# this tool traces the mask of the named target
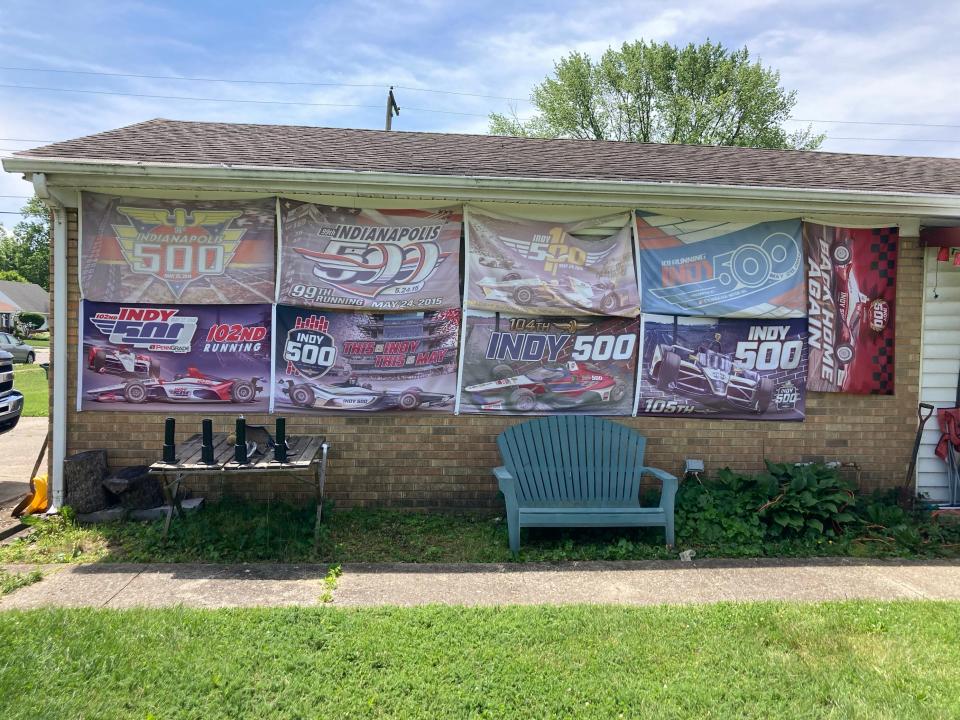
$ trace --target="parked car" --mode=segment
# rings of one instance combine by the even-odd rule
[[[0,333],[0,350],[9,353],[13,356],[15,362],[23,362],[31,364],[36,360],[36,350],[31,346],[23,342],[10,333]]]
[[[14,375],[13,358],[10,353],[0,351],[0,434],[13,430],[19,421],[23,407],[24,398],[22,394],[14,389]]]

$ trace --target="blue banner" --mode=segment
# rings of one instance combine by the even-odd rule
[[[757,223],[692,220],[637,211],[636,226],[641,284],[641,306],[644,313],[715,317],[784,318],[804,317],[806,313],[804,273],[801,244],[801,223],[800,219]]]

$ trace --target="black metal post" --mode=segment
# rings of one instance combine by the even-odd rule
[[[235,461],[240,464],[245,464],[248,462],[246,441],[246,431],[245,418],[241,416],[236,421],[236,428]]]
[[[213,432],[212,419],[206,419],[202,420],[202,447],[201,462],[205,464],[214,464],[213,443]]]
[[[169,416],[165,421],[165,426],[163,452],[163,462],[171,464],[176,463],[175,432],[175,419]]]
[[[285,418],[279,416],[276,420],[275,442],[274,451],[274,459],[279,462],[287,462],[287,450],[285,426]]]

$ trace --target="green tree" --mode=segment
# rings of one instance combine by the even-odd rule
[[[817,149],[826,136],[813,133],[810,127],[790,132],[783,127],[796,103],[796,91],[787,91],[781,86],[779,73],[751,59],[747,48],[731,51],[719,43],[690,44],[682,48],[665,43],[638,41],[624,44],[620,49],[609,48],[597,63],[585,54],[573,52],[555,64],[554,73],[533,89],[531,99],[538,112],[526,121],[514,114],[490,114],[490,133],[499,135],[718,145],[771,148]]]
[[[49,288],[50,217],[48,208],[37,198],[33,196],[22,209],[23,219],[14,226],[12,232],[0,226],[0,272],[7,271],[15,272],[28,282],[36,283],[45,289]]]
[[[4,270],[0,272],[0,281],[8,281],[24,283],[29,281],[18,272],[14,270]],[[2,227],[0,227],[0,231],[3,231]]]

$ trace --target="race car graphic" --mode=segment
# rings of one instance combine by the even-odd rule
[[[387,410],[392,409],[415,410],[421,407],[440,406],[451,402],[454,395],[428,392],[418,387],[411,387],[402,391],[376,390],[369,384],[360,384],[352,378],[340,383],[317,383],[313,382],[297,383],[292,380],[286,380],[282,392],[288,396],[294,405],[305,408],[333,410]]]
[[[544,280],[535,278],[525,279],[518,273],[509,273],[500,280],[490,277],[480,280],[477,284],[487,299],[511,303],[519,307],[547,304],[555,301],[567,306],[590,308],[595,306],[598,296],[600,309],[605,313],[615,312],[625,305],[627,300],[616,291],[613,283],[604,283],[594,286],[571,276],[561,279]]]
[[[886,327],[889,316],[889,304],[883,299],[872,300],[861,291],[853,271],[852,258],[852,237],[843,235],[833,243],[830,250],[830,257],[834,271],[834,283],[832,292],[838,320],[836,345],[834,351],[838,365],[843,366],[849,365],[853,361],[862,324],[866,321],[875,332],[880,332]]]
[[[101,374],[117,375],[121,377],[160,378],[160,365],[156,360],[145,354],[138,354],[128,347],[121,346],[116,348],[108,347],[90,347],[87,358],[87,366],[89,370]]]
[[[466,386],[465,391],[473,395],[478,406],[485,410],[513,409],[522,412],[535,410],[538,399],[548,400],[553,406],[612,402],[616,403],[621,401],[628,391],[624,383],[592,366],[570,361],[563,365],[543,366],[518,375],[510,365],[503,364],[495,367],[493,373],[498,380]]]
[[[705,404],[714,404],[726,405],[760,414],[767,410],[773,397],[775,386],[774,380],[751,370],[747,370],[730,355],[720,351],[719,338],[709,345],[703,345],[695,350],[678,345],[658,344],[655,349],[650,366],[650,375],[660,390],[700,401]]]
[[[140,404],[148,402],[181,402],[185,403],[210,402],[253,403],[257,398],[258,393],[264,389],[260,382],[263,378],[253,378],[246,380],[236,378],[228,379],[212,376],[190,367],[185,374],[176,375],[171,381],[154,378],[144,380],[134,379],[112,386],[87,391],[88,396],[93,400],[101,402],[112,402],[123,401],[134,404]]]

